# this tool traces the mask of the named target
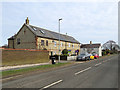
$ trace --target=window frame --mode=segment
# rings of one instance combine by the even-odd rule
[[[57,46],[57,42],[55,40],[54,42],[54,47],[56,47]]]
[[[48,46],[48,40],[46,40],[46,46]]]
[[[41,46],[44,46],[44,40],[41,40]]]
[[[69,47],[71,47],[71,43],[69,43]]]
[[[74,44],[72,44],[73,49],[74,48]]]
[[[20,38],[17,38],[17,45],[21,44],[20,43]]]
[[[63,47],[63,42],[61,42],[61,47]]]

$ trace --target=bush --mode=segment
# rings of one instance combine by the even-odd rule
[[[106,55],[106,51],[103,51],[102,54],[102,56]]]
[[[63,55],[67,55],[68,54],[68,50],[66,49],[65,48],[62,52]]]

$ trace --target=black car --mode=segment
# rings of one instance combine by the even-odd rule
[[[76,60],[78,61],[82,60],[86,60],[84,61],[88,60],[87,54],[81,54],[79,55],[78,55]]]

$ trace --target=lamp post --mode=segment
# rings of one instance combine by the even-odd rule
[[[63,18],[59,19],[58,23],[59,35],[59,49],[58,47],[59,53],[59,63],[60,61],[60,22],[62,19]]]

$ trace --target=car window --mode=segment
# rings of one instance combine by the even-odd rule
[[[80,54],[80,56],[85,56],[85,54]]]

